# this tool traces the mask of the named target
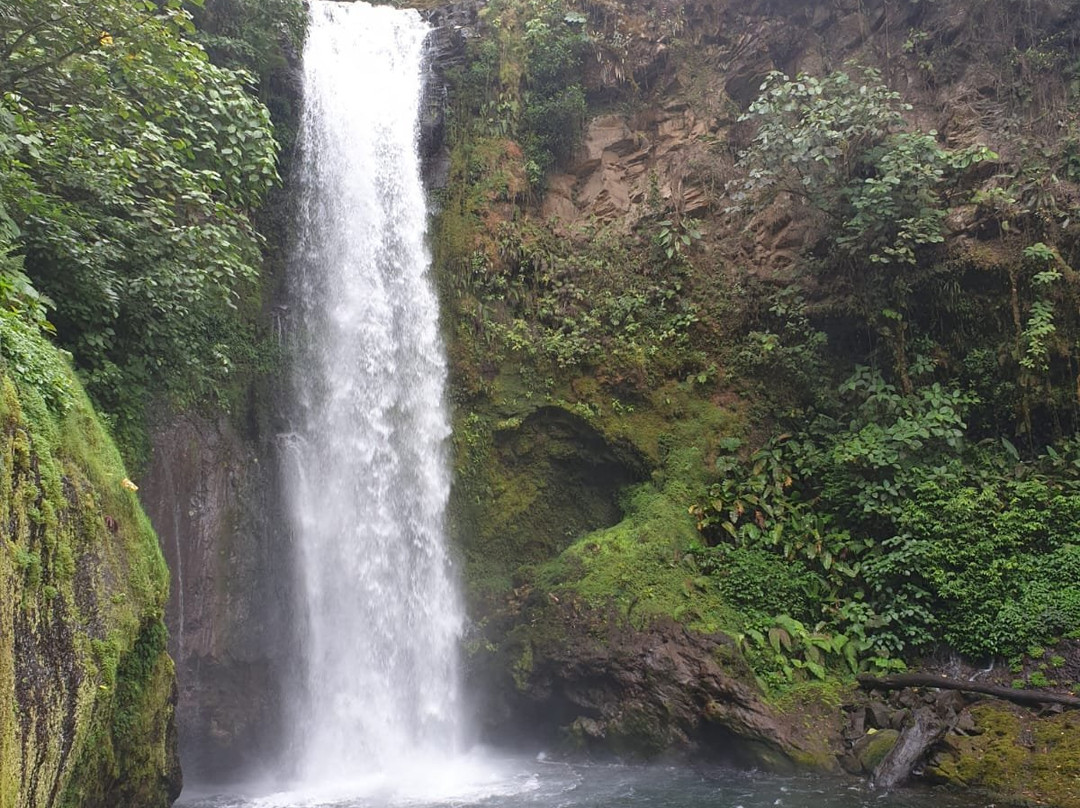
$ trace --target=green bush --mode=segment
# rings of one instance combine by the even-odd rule
[[[752,144],[740,157],[746,177],[732,187],[739,205],[753,210],[784,194],[841,227],[829,229],[831,246],[855,265],[916,265],[923,249],[943,242],[946,204],[941,191],[945,178],[998,155],[981,146],[951,151],[938,145],[935,132],[908,132],[903,113],[911,109],[896,92],[889,90],[875,71],[867,69],[858,77],[841,71],[820,79],[803,73],[793,79],[774,71],[762,86],[762,93],[742,119],[755,122],[759,128]]]
[[[865,368],[842,386],[844,415],[818,421],[802,434],[772,443],[743,460],[735,455],[721,457],[717,468],[722,477],[694,510],[704,535],[719,546],[708,549],[708,568],[728,601],[749,613],[823,619],[823,627],[859,641],[864,659],[892,657],[942,643],[970,657],[1013,656],[1032,646],[1050,644],[1080,624],[1080,502],[1072,444],[1064,444],[1033,463],[1022,463],[1012,445],[967,447],[963,415],[971,396],[931,383],[906,396]]]
[[[820,579],[800,562],[787,560],[765,549],[722,545],[715,548],[702,548],[694,552],[695,561],[701,570],[712,575],[725,602],[736,607],[757,623],[782,611],[803,622],[812,624],[820,618],[820,604],[815,597],[821,585]]]
[[[195,27],[178,0],[152,5],[105,0],[93,4],[93,13],[57,13],[54,2],[26,0],[0,19],[0,37],[13,46],[0,65],[0,238],[15,245],[34,287],[57,304],[52,317],[60,344],[70,350],[97,405],[121,421],[139,421],[147,386],[179,394],[217,383],[228,371],[227,352],[213,324],[232,315],[243,295],[253,291],[261,261],[261,239],[251,220],[276,178],[276,149],[268,111],[249,91],[253,76],[214,65],[189,37]]]
[[[1046,645],[1080,623],[1080,495],[1059,493],[1040,481],[1009,482],[990,488],[925,486],[900,521],[909,547],[903,570],[911,586],[921,586],[935,599],[944,641],[961,652],[976,657],[1015,655],[1034,645]]]

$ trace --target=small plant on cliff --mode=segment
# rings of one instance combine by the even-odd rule
[[[1030,371],[1045,373],[1049,368],[1050,344],[1057,332],[1054,317],[1053,287],[1063,276],[1056,266],[1061,260],[1056,251],[1040,241],[1024,249],[1024,258],[1036,267],[1032,279],[1032,286],[1037,292],[1037,299],[1032,303],[1029,318],[1023,329],[1021,336],[1023,351],[1019,358],[1019,364]]]
[[[543,174],[557,162],[568,157],[579,141],[587,112],[584,90],[580,82],[583,51],[585,44],[580,24],[567,19],[563,3],[556,0],[531,0],[531,18],[526,22],[524,40],[528,50],[522,124],[524,128],[524,142],[530,167],[530,181],[535,187],[542,182]]]
[[[751,329],[736,349],[731,361],[733,368],[759,388],[763,397],[786,409],[807,407],[827,393],[825,360],[827,345],[827,335],[815,326],[810,319],[805,299],[797,287],[791,285],[768,298],[769,307],[754,318]]]
[[[659,229],[654,239],[656,245],[669,261],[681,261],[692,246],[703,238],[700,222],[694,219],[680,218],[669,218],[658,222]]]

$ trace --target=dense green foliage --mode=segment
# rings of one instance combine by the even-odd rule
[[[455,82],[452,173],[440,217],[437,246],[445,299],[451,304],[456,394],[471,424],[463,489],[482,502],[473,478],[530,480],[518,457],[490,450],[478,425],[493,423],[508,435],[536,405],[563,407],[585,419],[613,445],[631,444],[651,462],[654,481],[623,496],[623,520],[611,528],[573,537],[550,563],[521,566],[512,580],[601,608],[606,602],[633,623],[666,614],[703,630],[727,630],[766,686],[902,665],[943,646],[973,658],[1022,655],[1075,632],[1080,591],[1075,582],[1080,494],[1073,436],[1078,425],[1078,319],[1076,195],[1068,184],[1075,148],[1025,135],[1016,146],[994,129],[939,134],[915,124],[929,118],[872,70],[854,66],[823,76],[770,74],[756,99],[738,113],[706,96],[718,86],[695,56],[694,30],[604,3],[504,2],[492,4]],[[535,146],[543,132],[525,105],[545,108],[529,91],[579,82],[558,72],[582,52],[597,61],[605,114],[617,109],[642,143],[662,139],[635,110],[686,105],[744,145],[731,164],[721,134],[688,176],[706,179],[706,208],[684,214],[662,158],[631,188],[632,209],[607,221],[544,222],[536,207]],[[602,77],[625,76],[636,34],[673,42],[673,66],[654,95],[628,79],[620,86]],[[753,238],[788,224],[805,239],[790,268],[776,273],[752,263],[763,255]],[[699,538],[688,542],[677,514],[690,510]],[[671,466],[695,446],[699,465]],[[505,551],[493,544],[468,549],[473,557]],[[576,181],[594,176],[567,161]],[[723,427],[702,412],[725,413]],[[660,117],[677,128],[677,113]]]
[[[581,80],[582,63],[588,43],[583,31],[584,17],[570,13],[566,0],[529,0],[525,4],[504,0],[495,0],[484,8],[485,19],[493,30],[490,38],[478,43],[467,72],[457,78],[466,92],[460,97],[459,126],[481,125],[489,136],[516,138],[524,148],[527,177],[532,186],[542,186],[545,174],[558,161],[568,158],[578,142],[586,113],[586,102]]]
[[[842,72],[820,79],[801,74],[793,80],[774,72],[762,87],[762,94],[741,120],[757,123],[757,135],[740,160],[745,176],[732,187],[736,210],[753,211],[782,198],[817,220],[824,236],[818,270],[827,276],[846,275],[852,290],[847,306],[892,346],[894,368],[905,392],[911,392],[908,323],[918,303],[917,269],[933,263],[946,239],[946,218],[949,205],[965,200],[965,177],[976,165],[999,157],[983,145],[951,150],[939,145],[935,132],[910,131],[902,114],[911,107],[901,102],[899,94],[881,85],[878,74],[867,70],[861,83]]]
[[[745,118],[758,123],[755,138],[740,160],[745,176],[732,184],[737,209],[750,214],[779,203],[820,217],[820,239],[805,259],[832,299],[808,307],[811,274],[798,279],[775,298],[761,331],[752,331],[733,355],[737,364],[771,386],[766,398],[784,433],[753,454],[740,451],[740,441],[717,464],[719,479],[694,509],[704,536],[714,545],[699,552],[699,562],[716,571],[721,588],[751,559],[763,584],[730,595],[743,604],[752,636],[764,637],[776,612],[799,618],[854,647],[865,665],[888,667],[941,643],[972,657],[1016,656],[1075,632],[1080,612],[1080,586],[1076,574],[1080,519],[1075,442],[1075,320],[1075,274],[1061,255],[1074,244],[1070,233],[1046,227],[1048,216],[1016,212],[994,287],[972,271],[970,259],[958,259],[957,211],[975,211],[1006,191],[971,174],[980,163],[1000,159],[982,145],[951,151],[904,121],[906,106],[869,71],[859,83],[843,72],[824,78],[771,76]],[[973,322],[1012,303],[1005,333]],[[768,573],[767,555],[784,559],[783,572]],[[846,354],[828,353],[829,336],[847,344]],[[1059,249],[1038,240],[1056,233]]]
[[[1019,463],[1011,444],[969,447],[964,444],[963,395],[931,385],[905,397],[865,368],[844,386],[854,398],[852,420],[844,426],[822,415],[803,434],[757,452],[746,466],[734,458],[724,460],[725,479],[713,486],[708,503],[696,509],[701,530],[719,545],[698,551],[703,562],[721,568],[721,580],[732,574],[728,560],[767,553],[787,560],[782,572],[760,578],[773,588],[749,603],[757,623],[769,622],[769,605],[790,604],[787,613],[857,640],[875,665],[943,641],[973,657],[1014,656],[1076,630],[1080,591],[1075,576],[1080,528],[1080,483],[1074,458],[1049,453],[1030,463]],[[1056,459],[1066,470],[1049,472]],[[738,597],[753,596],[754,586]]]
[[[258,98],[269,110],[274,126],[274,137],[281,149],[281,172],[284,177],[297,138],[299,122],[295,85],[295,64],[302,52],[304,33],[307,21],[304,4],[299,0],[206,0],[203,4],[193,9],[195,29],[191,37],[204,47],[214,63],[235,71],[242,71],[256,80]]]
[[[229,375],[261,354],[253,318],[259,307],[263,241],[254,224],[277,177],[278,133],[259,94],[286,123],[291,121],[284,52],[299,45],[304,9],[290,0],[210,4],[198,10],[200,31],[180,2],[22,1],[0,3],[0,417],[5,448],[0,466],[0,506],[7,528],[0,550],[0,751],[0,804],[47,803],[67,806],[168,805],[180,786],[173,713],[175,681],[163,617],[169,579],[159,548],[99,412],[130,458],[145,459],[146,407],[152,396],[186,407],[227,404]]]
[[[147,394],[169,393],[187,403],[210,397],[232,365],[237,339],[237,303],[255,288],[262,241],[251,220],[276,177],[276,147],[267,110],[249,93],[252,75],[215,65],[190,37],[195,33],[190,14],[177,3],[71,2],[5,3],[0,24],[0,253],[4,253],[4,287],[50,306],[59,342],[70,351],[94,400],[133,444],[137,442]]]

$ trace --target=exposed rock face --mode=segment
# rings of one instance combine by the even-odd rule
[[[445,186],[449,167],[449,155],[444,143],[448,96],[446,71],[462,62],[467,39],[475,33],[479,11],[483,4],[480,0],[466,0],[424,11],[421,16],[433,27],[426,44],[427,51],[425,85],[419,125],[420,131],[420,148],[424,181],[429,190]]]
[[[181,785],[174,720],[175,682],[172,662],[166,652],[162,613],[168,585],[167,574],[152,531],[127,480],[118,453],[73,377],[67,382],[75,392],[65,411],[42,401],[32,387],[17,387],[0,365],[0,522],[5,526],[0,555],[0,807],[5,808],[165,808],[177,797]],[[69,374],[58,354],[55,361]]]
[[[703,152],[693,147],[694,140],[709,133],[710,125],[685,106],[676,104],[667,109],[654,110],[635,116],[607,115],[593,119],[589,124],[576,160],[565,171],[552,177],[543,204],[543,214],[571,225],[593,216],[603,222],[621,218],[629,226],[648,213],[650,203],[676,201],[683,213],[691,214],[707,203],[702,189],[686,182],[687,164]]]
[[[172,592],[168,612],[171,651],[177,662],[181,746],[188,780],[202,781],[241,776],[273,760],[282,736],[283,698],[295,646],[293,639],[292,551],[280,495],[271,435],[241,434],[224,418],[214,421],[187,415],[156,431],[153,457],[142,489],[149,514],[156,528],[172,574]]]
[[[1011,147],[1009,89],[1000,85],[1013,79],[998,68],[1043,37],[1074,40],[1075,1],[1045,0],[1027,6],[1022,25],[1003,3],[964,4],[841,0],[790,5],[769,0],[668,3],[663,0],[633,0],[603,14],[608,29],[596,36],[597,60],[590,60],[586,81],[592,99],[631,101],[631,111],[606,114],[590,119],[578,155],[550,177],[540,212],[567,227],[592,221],[615,222],[628,230],[658,209],[710,217],[752,129],[738,120],[757,96],[762,82],[771,70],[822,75],[853,62],[878,69],[888,84],[915,105],[910,118],[954,147],[984,142],[1007,154]],[[813,233],[812,222],[791,217],[778,205],[753,221],[753,252],[738,259],[765,275],[792,270]],[[1026,72],[1040,103],[1053,107],[1064,88],[1055,76],[1040,78],[1037,67],[1023,63],[1015,69]],[[914,31],[918,44],[907,41]]]
[[[492,664],[504,674],[489,691],[482,713],[492,721],[489,729],[497,738],[512,735],[512,727],[523,724],[562,748],[647,759],[664,753],[699,754],[731,764],[785,770],[798,763],[833,769],[827,738],[810,736],[799,723],[786,720],[762,701],[748,669],[729,638],[723,635],[707,636],[691,632],[672,620],[660,620],[640,629],[631,627],[622,616],[599,614],[572,602],[557,602],[538,592],[493,658],[476,657],[477,666]]]

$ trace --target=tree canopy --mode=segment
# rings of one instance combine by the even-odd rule
[[[146,388],[201,391],[229,368],[226,322],[244,288],[256,280],[261,241],[251,219],[276,177],[276,147],[268,111],[249,91],[254,79],[248,74],[214,65],[192,38],[192,15],[176,0],[161,4],[148,0],[3,0],[0,4],[0,248],[5,310],[27,312],[26,299],[55,309],[50,316],[61,344],[71,351],[97,405],[122,422],[139,418]]]

